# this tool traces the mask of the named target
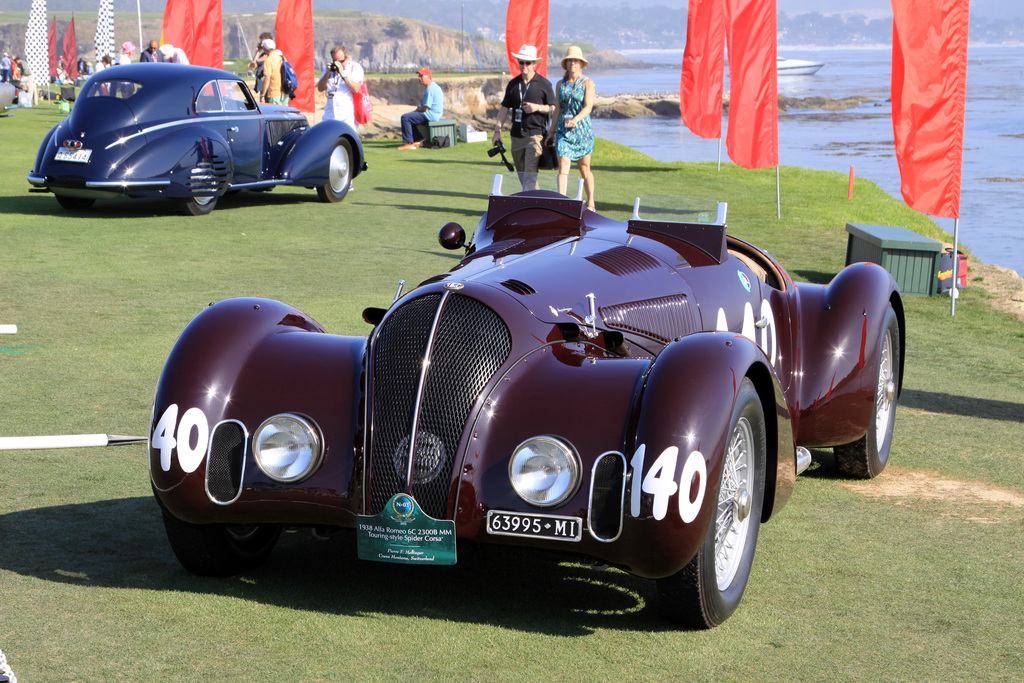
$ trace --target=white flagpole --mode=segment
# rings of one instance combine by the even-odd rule
[[[777,219],[781,221],[781,203],[780,186],[779,167],[777,164],[776,169],[776,175],[777,197]]]
[[[951,317],[955,317],[955,303],[958,296],[958,288],[957,288],[959,269],[958,247],[959,225],[959,218],[954,218],[954,232],[953,255],[952,287],[950,291],[951,303]]]
[[[137,0],[137,14],[138,18],[139,38],[139,50],[141,56],[141,52],[144,48],[141,18],[141,0]]]
[[[722,140],[721,135],[718,139],[718,173],[721,169],[722,145]]]

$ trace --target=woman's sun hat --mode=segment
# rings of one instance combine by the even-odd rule
[[[573,59],[581,61],[584,67],[588,65],[588,60],[584,57],[580,47],[574,45],[568,47],[566,55],[561,62],[563,69],[567,69],[566,64],[568,60]]]

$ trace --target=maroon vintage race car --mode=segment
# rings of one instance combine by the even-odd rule
[[[810,463],[809,447],[833,447],[839,470],[852,477],[874,477],[884,468],[889,454],[904,357],[904,314],[900,292],[889,272],[874,264],[849,265],[826,286],[794,282],[770,255],[726,233],[724,204],[681,221],[639,210],[625,223],[585,210],[584,201],[541,190],[502,195],[499,179],[468,246],[463,228],[451,222],[441,229],[442,245],[467,251],[457,266],[402,295],[400,287],[390,308],[363,312],[373,329],[368,337],[333,336],[301,311],[277,301],[242,297],[209,305],[186,327],[167,360],[156,395],[150,435],[150,474],[173,550],[186,569],[203,575],[229,575],[255,567],[267,557],[283,527],[354,528],[359,558],[389,562],[454,563],[459,543],[503,544],[557,551],[657,580],[661,609],[675,623],[704,628],[720,624],[736,609],[748,580],[760,525],[785,505],[797,477]]]

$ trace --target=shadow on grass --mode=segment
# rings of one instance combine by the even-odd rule
[[[908,407],[930,412],[985,419],[1024,423],[1024,404],[934,392],[904,389],[900,397],[900,403]]]
[[[7,198],[0,205],[0,214],[23,215],[50,215],[56,218],[66,218],[106,220],[112,217],[150,218],[172,216],[183,216],[200,220],[205,217],[186,216],[180,208],[178,200],[155,197],[132,198],[123,196],[112,199],[99,199],[91,208],[72,210],[62,208],[52,193],[25,193],[27,195]],[[273,191],[240,190],[227,193],[219,198],[210,216],[214,216],[220,212],[255,207],[285,206],[311,202],[320,203],[316,191],[294,186],[282,186]],[[353,191],[340,203],[341,207],[352,200],[354,195]]]
[[[315,541],[307,531],[284,535],[265,566],[235,578],[217,579],[193,576],[178,564],[168,545],[156,502],[147,496],[31,509],[0,516],[0,570],[71,585],[132,590],[172,591],[234,597],[295,609],[349,616],[395,615],[491,625],[526,632],[565,636],[585,636],[600,628],[648,632],[674,629],[660,617],[654,604],[654,583],[614,570],[601,571],[573,563],[557,562],[521,549],[492,546],[459,546],[459,564],[447,567],[415,567],[358,560],[354,532],[344,529],[325,541]]]
[[[377,186],[372,189],[380,192],[415,195],[427,195],[449,197],[458,197],[472,199],[486,200],[488,196],[487,192],[457,192],[441,190],[431,190],[412,188]]]

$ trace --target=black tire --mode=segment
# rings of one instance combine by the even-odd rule
[[[57,194],[55,196],[58,203],[61,207],[67,210],[84,210],[92,207],[96,200],[91,198],[74,197]]]
[[[275,545],[282,530],[278,525],[224,525],[220,524],[202,525],[191,524],[178,519],[161,506],[164,524],[171,547],[178,560],[189,571],[200,576],[227,577],[256,568],[264,563]]]
[[[892,441],[900,380],[901,357],[899,321],[890,304],[887,312],[882,334],[878,347],[877,376],[873,406],[867,432],[863,437],[852,443],[834,447],[834,453],[837,467],[840,473],[850,478],[870,479],[881,473],[886,466]]]
[[[218,197],[213,196],[207,197],[196,197],[180,200],[180,205],[184,215],[199,216],[207,215],[213,210],[217,203]]]
[[[316,188],[319,200],[326,203],[341,202],[345,197],[350,187],[352,179],[352,160],[353,156],[351,146],[347,139],[340,138],[332,151],[329,163],[328,182]]]
[[[722,623],[737,609],[749,579],[760,525],[763,504],[766,461],[766,432],[763,408],[752,382],[746,377],[742,383],[731,415],[729,433],[716,495],[715,514],[697,555],[677,574],[657,581],[661,612],[669,621],[688,628],[709,629]]]

